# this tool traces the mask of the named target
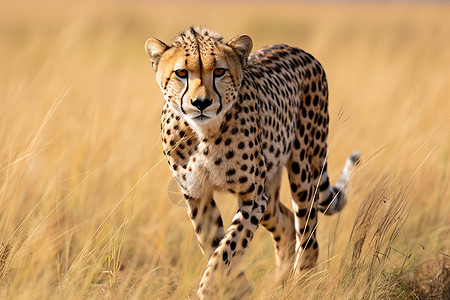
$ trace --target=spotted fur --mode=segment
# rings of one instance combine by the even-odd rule
[[[286,45],[268,46],[250,55],[253,41],[246,35],[238,36],[226,44],[218,34],[203,27],[191,27],[176,38],[171,47],[154,38],[147,40],[146,49],[157,75],[157,80],[165,99],[161,122],[163,149],[174,177],[178,182],[186,200],[187,208],[202,250],[209,260],[198,293],[201,298],[213,295],[224,278],[232,279],[242,276],[236,265],[260,223],[271,233],[274,241],[277,265],[281,271],[289,268],[298,271],[313,267],[318,257],[318,245],[316,237],[316,227],[319,212],[333,214],[343,209],[347,198],[346,187],[358,156],[356,152],[350,156],[337,183],[330,185],[327,169],[328,101],[328,86],[324,70],[314,57],[300,49]],[[213,198],[214,190],[225,190],[237,196],[239,208],[226,232],[219,210]],[[279,201],[281,172],[284,165],[288,170],[292,200],[293,212]]]

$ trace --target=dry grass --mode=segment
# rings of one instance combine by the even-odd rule
[[[270,237],[263,229],[259,230],[243,260],[254,288],[253,299],[361,299],[448,299],[450,295],[450,193],[449,184],[450,6],[446,4],[296,4],[292,2],[281,4],[206,4],[198,2],[166,4],[108,2],[99,4],[34,2],[0,3],[0,242],[0,298],[24,299],[137,298],[192,298],[206,263],[201,254],[182,202],[168,200],[166,187],[170,177],[159,143],[159,116],[163,101],[142,46],[147,38],[154,35],[168,42],[179,31],[192,24],[205,24],[230,38],[241,33],[251,34],[257,48],[266,44],[283,42],[301,47],[315,55],[327,70],[330,87],[330,109],[329,168],[332,178],[336,179],[347,155],[355,148],[363,153],[363,163],[354,175],[348,207],[339,216],[322,218],[318,233],[321,252],[317,268],[300,278],[291,278],[282,284],[273,284],[274,262]],[[237,203],[228,195],[219,195],[219,203],[228,222]],[[283,201],[289,202],[287,185],[282,193]]]

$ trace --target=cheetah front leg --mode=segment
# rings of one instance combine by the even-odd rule
[[[188,214],[190,218],[197,236],[198,242],[204,256],[209,259],[212,254],[225,234],[221,214],[213,198],[213,192],[210,190],[202,195],[200,199],[195,199],[187,194],[184,194],[188,210]]]
[[[254,192],[244,198],[242,197],[239,198],[239,208],[232,221],[232,225],[228,229],[225,237],[221,240],[219,245],[211,257],[208,263],[207,268],[200,283],[200,287],[198,291],[198,296],[202,299],[211,297],[217,293],[219,282],[221,287],[227,286],[233,279],[237,279],[236,284],[240,283],[240,277],[245,275],[239,269],[235,269],[237,262],[252,239],[254,234],[267,207],[268,199],[266,195],[259,188],[258,192]]]

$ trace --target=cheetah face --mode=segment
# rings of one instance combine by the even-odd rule
[[[238,94],[242,78],[244,65],[252,47],[252,42],[250,37],[246,35],[241,35],[233,39],[228,43],[223,43],[221,37],[204,28],[189,28],[191,29],[181,34],[170,47],[157,39],[151,37],[146,43],[146,49],[156,73],[156,78],[165,99],[176,113],[181,114],[198,133],[204,136],[218,129],[223,120],[223,116],[233,104]]]

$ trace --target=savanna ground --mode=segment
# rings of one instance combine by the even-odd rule
[[[171,177],[162,154],[159,138],[159,117],[163,102],[143,46],[147,37],[156,36],[168,42],[181,30],[193,24],[204,24],[223,34],[226,40],[245,32],[254,38],[254,50],[266,44],[287,43],[301,47],[319,59],[327,71],[330,88],[329,172],[335,181],[346,158],[354,148],[362,152],[362,162],[351,183],[349,204],[341,214],[320,219],[318,234],[320,249],[319,264],[313,271],[280,284],[273,282],[275,267],[271,238],[263,228],[259,229],[242,261],[254,289],[252,299],[386,299],[448,299],[450,295],[450,191],[449,187],[450,45],[450,5],[443,3],[364,4],[350,3],[265,3],[235,1],[227,4],[183,3],[89,2],[11,2],[0,3],[0,270],[0,298],[25,299],[133,298],[142,299],[193,297],[206,263],[199,249],[183,203],[168,184]],[[237,205],[229,195],[218,195],[218,202],[228,224]],[[289,190],[286,183],[282,192],[283,202],[289,203]]]

